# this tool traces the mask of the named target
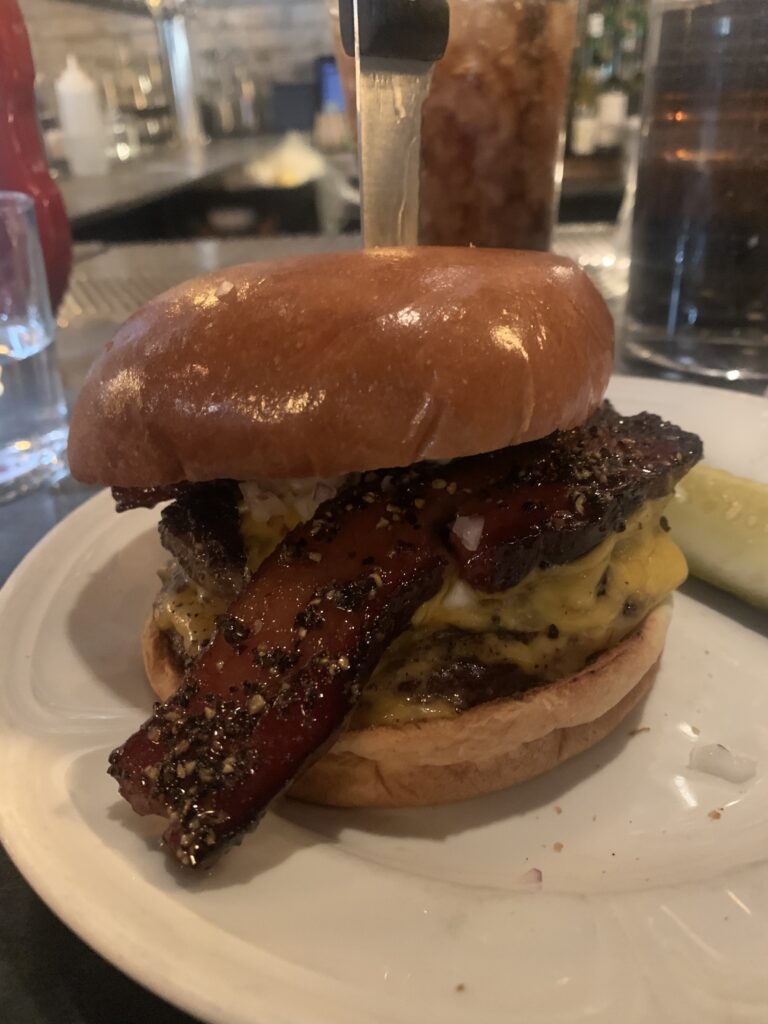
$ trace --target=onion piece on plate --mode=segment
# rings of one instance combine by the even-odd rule
[[[716,776],[733,783],[743,783],[755,776],[758,762],[745,756],[735,754],[726,747],[719,743],[711,744],[697,743],[690,752],[689,767]]]

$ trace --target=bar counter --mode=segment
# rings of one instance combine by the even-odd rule
[[[63,178],[59,183],[71,223],[76,229],[106,215],[126,211],[183,189],[262,156],[279,141],[279,136],[260,136],[255,138],[215,141],[198,148],[162,147],[157,152],[112,167],[107,175]]]

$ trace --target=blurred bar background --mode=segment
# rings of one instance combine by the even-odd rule
[[[132,241],[358,230],[354,204],[355,170],[351,135],[340,113],[343,101],[333,61],[334,50],[326,0],[251,0],[247,2],[108,0],[22,0],[21,6],[30,36],[37,73],[36,94],[49,160],[61,182],[76,240]],[[569,99],[566,158],[560,217],[565,222],[611,221],[619,214],[639,103],[647,16],[645,0],[592,0],[581,4]],[[56,86],[71,54],[98,90],[110,163],[110,178],[102,181],[69,176]],[[260,160],[289,132],[301,133],[272,168]],[[335,188],[315,186],[331,164]],[[193,160],[182,155],[191,145],[199,151]],[[324,163],[312,158],[309,147],[322,155]]]

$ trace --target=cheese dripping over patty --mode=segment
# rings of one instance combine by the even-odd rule
[[[498,593],[478,592],[450,573],[439,593],[415,612],[411,625],[384,654],[369,681],[350,724],[354,728],[459,714],[463,703],[461,693],[433,693],[430,686],[446,659],[481,665],[507,664],[541,683],[579,671],[590,658],[620,641],[640,623],[645,615],[686,579],[687,567],[683,555],[667,533],[662,515],[666,500],[648,502],[628,520],[623,532],[614,532],[589,553],[565,565],[534,569],[519,585]],[[214,632],[216,617],[227,609],[228,599],[204,591],[175,572],[167,572],[165,585],[156,602],[153,615],[158,628],[178,633],[187,656],[195,657]],[[314,496],[299,510],[289,494],[283,494],[269,517],[253,517],[252,503],[244,500],[241,510],[241,527],[250,571],[254,571],[296,524],[306,518]]]

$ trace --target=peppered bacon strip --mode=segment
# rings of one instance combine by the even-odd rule
[[[702,456],[700,439],[648,413],[624,419],[606,402],[585,425],[566,432],[560,432],[536,442],[452,462],[448,467],[428,463],[406,469],[384,470],[372,475],[375,481],[387,480],[390,503],[406,506],[415,496],[415,478],[457,489],[450,509],[460,516],[481,516],[484,524],[479,550],[468,552],[456,534],[451,538],[460,573],[476,590],[497,591],[515,585],[537,564],[566,564],[595,547],[645,501],[669,493],[678,479]],[[243,542],[238,530],[240,490],[232,480],[206,483],[177,485],[181,490],[177,500],[163,511],[160,530],[162,544],[178,559],[190,578],[218,594],[242,587],[245,562]],[[426,488],[426,510],[436,514],[435,502],[440,496],[440,487]],[[130,492],[133,503],[141,503],[141,492]],[[128,501],[125,492],[120,492],[120,501]]]
[[[474,587],[491,592],[515,585],[537,564],[563,564],[597,546],[609,530],[623,530],[623,519],[648,499],[666,494],[702,453],[699,439],[647,414],[623,420],[607,403],[585,426],[534,443],[440,465],[434,463],[366,474],[362,482],[321,507],[312,522],[296,528],[250,580],[224,616],[212,641],[191,670],[182,689],[111,757],[111,773],[119,780],[121,792],[140,813],[160,813],[172,819],[164,838],[182,864],[199,864],[255,821],[309,759],[317,755],[340,729],[381,653],[408,625],[414,610],[438,590],[450,560]],[[481,517],[483,528],[479,546],[469,551],[456,528],[457,517]]]
[[[587,423],[570,431],[553,434],[543,440],[456,462],[449,476],[458,481],[462,499],[455,510],[460,517],[482,517],[484,527],[477,550],[469,551],[455,532],[451,538],[460,576],[478,591],[495,592],[517,585],[534,567],[566,564],[594,549],[611,531],[623,531],[626,519],[647,501],[670,494],[678,480],[702,457],[702,440],[648,412],[625,419],[606,401]]]
[[[339,731],[382,651],[408,624],[415,609],[439,589],[447,559],[441,545],[429,530],[412,526],[402,538],[378,526],[386,501],[367,502],[359,495],[345,507],[336,502],[314,524],[298,528],[232,604],[211,645],[200,658],[182,689],[168,703],[157,707],[149,721],[112,756],[110,772],[118,779],[121,792],[140,813],[160,813],[171,819],[164,839],[182,864],[195,866],[254,822],[300,770]]]

